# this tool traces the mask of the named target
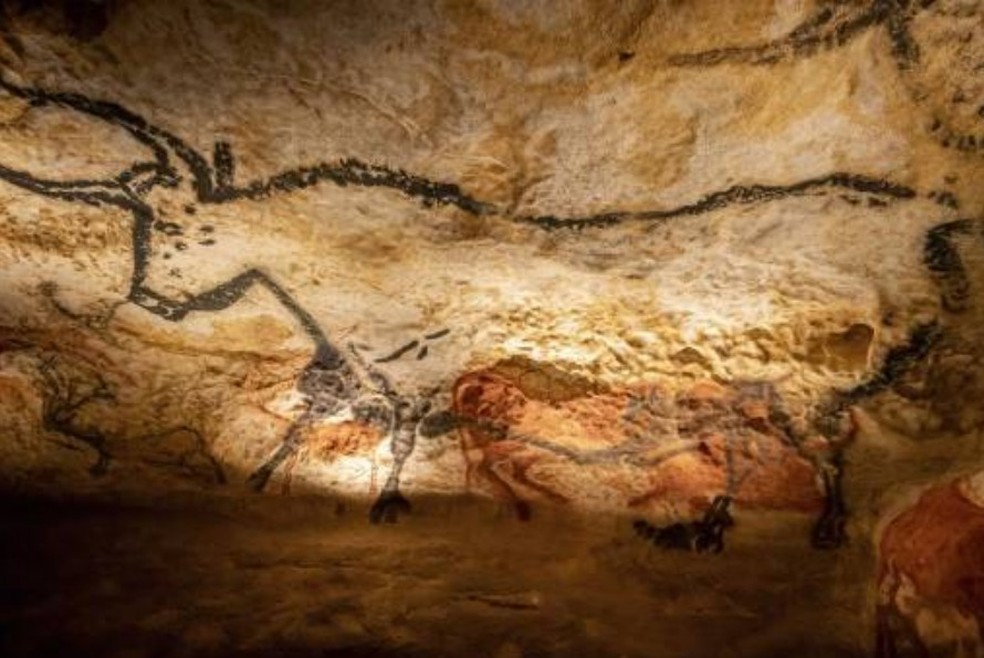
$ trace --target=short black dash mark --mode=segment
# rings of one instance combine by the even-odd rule
[[[211,246],[215,244],[216,244],[216,240],[214,239],[209,238],[209,239],[202,240],[198,242],[199,245],[206,246]]]
[[[203,232],[204,233],[213,233],[215,229],[214,230],[214,226],[207,224],[206,224],[199,227],[199,231]]]
[[[632,51],[618,51],[618,58],[619,62],[623,63],[627,62],[631,60],[635,57],[635,53]]]
[[[408,352],[418,347],[419,343],[419,340],[414,340],[402,346],[390,354],[384,357],[378,358],[373,361],[376,363],[387,363],[398,359]]]
[[[425,334],[424,338],[428,340],[433,340],[441,338],[448,335],[452,331],[448,328],[446,328],[429,334]]]
[[[171,237],[183,235],[183,230],[181,226],[175,223],[157,220],[154,224],[154,229],[165,234],[166,235]]]
[[[424,359],[428,355],[429,349],[427,345],[424,345],[419,351],[416,358],[420,360]]]

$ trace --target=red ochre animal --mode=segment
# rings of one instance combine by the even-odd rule
[[[877,612],[877,658],[899,658],[904,656],[977,655],[984,642],[981,631],[984,627],[984,506],[966,494],[967,481],[958,481],[932,488],[921,495],[917,502],[890,522],[882,534],[879,545],[879,598]]]
[[[803,436],[795,430],[773,385],[766,382],[744,382],[724,385],[704,380],[676,393],[653,386],[589,391],[540,373],[534,376],[508,365],[469,372],[458,379],[453,390],[453,404],[467,466],[467,486],[477,487],[512,505],[521,519],[530,518],[532,501],[560,503],[576,502],[579,507],[628,510],[687,517],[702,515],[711,500],[726,494],[745,508],[821,511],[840,533],[842,524],[837,477],[816,477],[826,461],[853,438],[856,425],[847,413],[834,439]]]

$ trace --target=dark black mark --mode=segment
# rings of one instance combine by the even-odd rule
[[[175,223],[162,221],[159,220],[154,223],[154,229],[163,233],[168,236],[178,236],[183,234],[183,230],[181,226]]]
[[[192,204],[188,204],[184,206],[184,210],[186,214],[190,215],[194,215],[198,212],[197,211],[196,207]]]
[[[408,352],[419,346],[419,340],[414,340],[402,346],[390,354],[384,357],[378,358],[373,361],[376,363],[387,363],[398,359]]]
[[[204,233],[213,233],[215,229],[212,225],[205,224],[200,227],[199,228],[200,231]]]
[[[428,340],[433,340],[441,338],[448,335],[450,332],[450,328],[446,328],[429,334],[425,334],[424,338]]]
[[[216,240],[209,238],[211,239],[206,239],[198,242],[199,245],[207,246],[211,246],[215,244],[216,244]]]
[[[181,241],[179,241],[174,243],[174,246],[176,250],[181,251],[187,250],[188,246],[187,244]]]
[[[420,426],[420,435],[426,438],[434,438],[448,433],[459,427],[459,421],[457,416],[449,410],[442,411],[429,414],[422,419]]]
[[[42,422],[45,429],[56,432],[87,445],[96,452],[96,461],[89,469],[90,474],[95,477],[106,475],[112,457],[108,449],[108,442],[105,436],[94,428],[82,425],[76,418],[81,409],[92,402],[101,401],[113,401],[115,397],[106,382],[97,375],[94,383],[85,382],[73,377],[65,376],[55,368],[55,359],[49,358],[42,361],[39,369],[47,388],[42,405]]]
[[[959,209],[959,202],[955,195],[948,191],[942,191],[935,194],[935,202],[942,206],[957,210]],[[934,198],[934,194],[930,194],[930,198]]]
[[[945,310],[956,313],[965,310],[969,300],[970,284],[967,272],[953,238],[957,236],[971,236],[976,234],[984,236],[984,221],[967,219],[959,219],[936,226],[928,231],[924,242],[923,261],[941,289],[941,304]]]
[[[231,147],[229,143],[220,141],[214,144],[213,157],[213,164],[216,184],[219,189],[233,189],[234,185],[235,163],[232,153]]]
[[[374,360],[374,363],[385,363],[395,361],[413,349],[420,348],[416,356],[417,360],[421,360],[427,357],[429,353],[429,346],[425,344],[421,345],[421,340],[416,339],[405,344],[386,356]],[[438,339],[449,334],[451,330],[446,328],[423,336],[425,341],[430,341]]]
[[[734,520],[728,509],[732,499],[728,496],[716,496],[701,520],[688,523],[677,523],[664,527],[657,527],[644,520],[636,520],[632,525],[639,536],[660,548],[689,551],[700,553],[710,552],[719,554],[724,548],[724,531],[734,525]]]
[[[629,61],[635,57],[635,53],[631,51],[618,51],[618,58],[619,62],[624,63]]]
[[[822,550],[834,549],[843,546],[847,538],[845,527],[847,516],[847,509],[844,501],[842,485],[843,471],[843,455],[841,451],[837,451],[831,459],[821,468],[822,480],[824,492],[824,508],[811,533],[811,543],[813,547]]]
[[[915,197],[915,191],[910,188],[881,179],[839,172],[825,176],[802,181],[789,185],[765,185],[735,186],[708,195],[694,203],[666,210],[632,211],[613,212],[576,218],[560,218],[553,216],[521,216],[516,221],[533,224],[547,230],[570,228],[577,229],[615,225],[627,221],[657,221],[702,214],[737,204],[748,204],[772,201],[793,196],[800,196],[829,188],[842,188],[864,193],[899,199],[909,199]]]

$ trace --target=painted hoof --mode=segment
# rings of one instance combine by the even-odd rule
[[[811,542],[813,547],[822,550],[831,550],[839,548],[845,544],[847,540],[845,529],[846,517],[842,515],[838,514],[836,515],[825,515],[819,519],[813,529],[812,533]]]
[[[401,514],[409,514],[411,510],[411,504],[398,492],[381,494],[370,510],[369,518],[371,523],[378,524],[383,522],[388,523],[396,523]]]

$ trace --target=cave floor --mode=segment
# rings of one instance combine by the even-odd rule
[[[188,506],[164,509],[86,503],[54,504],[5,499],[2,506],[4,530],[0,553],[0,656],[97,656],[101,658],[265,656],[488,656],[499,658],[554,656],[698,657],[703,656],[861,656],[870,645],[870,560],[863,545],[824,553],[809,548],[807,516],[740,516],[723,555],[696,555],[653,548],[634,535],[627,518],[543,517],[523,524],[494,506],[476,502],[424,503],[397,525],[371,526],[361,511],[328,501],[226,503],[205,509]]]

